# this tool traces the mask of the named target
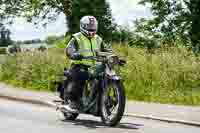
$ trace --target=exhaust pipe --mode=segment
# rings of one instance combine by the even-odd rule
[[[74,109],[69,108],[69,106],[65,105],[58,105],[56,110],[59,110],[64,113],[79,113],[79,111]]]

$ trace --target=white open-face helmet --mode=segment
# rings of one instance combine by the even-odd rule
[[[80,29],[81,33],[82,33],[88,37],[92,37],[96,34],[98,27],[98,23],[95,17],[93,16],[84,16],[80,21]]]

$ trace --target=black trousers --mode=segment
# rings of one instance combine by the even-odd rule
[[[73,101],[79,102],[81,97],[82,97],[82,93],[85,86],[86,81],[89,79],[88,69],[89,68],[83,65],[72,65],[71,69],[70,70],[70,74],[69,78],[70,77],[67,81],[67,83],[66,83],[64,88],[65,94],[65,99],[69,99]]]

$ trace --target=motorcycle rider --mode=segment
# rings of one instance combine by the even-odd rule
[[[70,112],[74,112],[72,113],[78,112],[80,105],[80,101],[84,86],[86,81],[89,77],[88,71],[86,66],[93,66],[97,63],[93,60],[88,59],[84,59],[84,57],[95,57],[96,55],[96,51],[108,52],[112,52],[112,50],[106,46],[101,37],[97,35],[98,23],[95,17],[93,16],[84,16],[80,21],[80,32],[72,35],[72,37],[67,46],[65,50],[65,54],[71,59],[71,66],[70,70],[72,74],[72,78],[70,82],[65,89],[67,89],[67,93],[66,98],[68,101],[67,105],[65,105],[65,108]]]

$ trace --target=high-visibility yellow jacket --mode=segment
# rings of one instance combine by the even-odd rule
[[[80,32],[75,34],[74,33],[73,37],[76,41],[77,43],[76,53],[78,53],[84,57],[92,56],[96,56],[96,51],[101,51],[102,42],[102,38],[97,35],[96,35],[92,38],[88,38]],[[84,60],[72,60],[71,62],[74,64],[80,64],[91,65],[95,65],[96,63],[95,61],[87,59],[82,59]],[[70,43],[69,42],[68,47],[70,47]],[[70,49],[72,50],[68,52],[72,52],[73,49]]]

